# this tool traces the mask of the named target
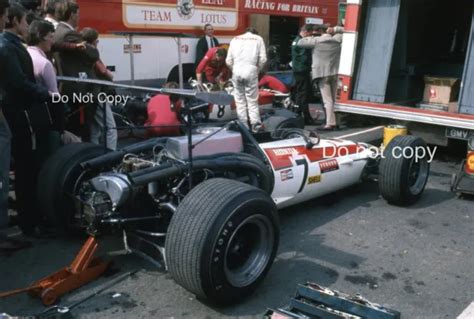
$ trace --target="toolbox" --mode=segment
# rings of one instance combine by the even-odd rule
[[[292,298],[288,307],[275,310],[269,309],[264,316],[264,318],[272,319],[295,318],[310,318],[333,319],[351,319],[366,318],[389,319],[400,319],[400,312],[386,308],[383,306],[373,303],[358,295],[352,296],[320,286],[314,283],[308,283],[304,285],[298,285],[296,295]]]

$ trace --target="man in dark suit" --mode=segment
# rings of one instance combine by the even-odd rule
[[[12,132],[12,153],[15,160],[15,191],[16,195],[19,226],[25,235],[34,235],[41,220],[41,217],[35,205],[36,201],[36,182],[39,169],[39,163],[36,159],[36,149],[44,140],[40,134],[29,132],[24,110],[30,110],[41,102],[47,101],[50,95],[47,89],[35,82],[32,60],[23,43],[22,38],[26,37],[28,26],[26,20],[26,11],[20,4],[12,4],[9,9],[5,31],[0,37],[0,59],[2,63],[2,71],[0,79],[0,89],[4,92],[2,106],[3,112]]]
[[[207,23],[204,27],[204,31],[205,35],[204,37],[200,38],[197,44],[196,51],[195,68],[197,68],[199,64],[204,57],[207,52],[211,48],[219,46],[219,41],[214,36],[214,29],[212,25]]]
[[[94,79],[96,76],[93,68],[99,57],[98,49],[84,42],[81,34],[75,30],[79,21],[79,7],[75,2],[69,1],[59,4],[58,13],[59,23],[55,32],[53,49],[59,75],[80,78]],[[71,118],[68,124],[71,131],[82,136],[84,140],[89,140],[90,136],[90,126],[93,120],[96,110],[96,105],[91,103],[87,104],[83,103],[73,103],[73,94],[79,95],[92,93],[95,101],[97,98],[98,88],[91,84],[64,82],[61,87],[61,93],[68,96],[75,116]]]

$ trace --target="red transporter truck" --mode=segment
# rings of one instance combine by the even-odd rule
[[[246,27],[255,26],[268,45],[276,45],[280,54],[282,64],[288,63],[291,58],[291,42],[298,32],[298,28],[309,18],[312,22],[336,24],[338,15],[338,0],[166,0],[162,1],[148,0],[77,0],[80,7],[80,28],[87,27],[96,28],[100,34],[99,48],[102,59],[115,74],[114,79],[119,82],[127,82],[131,80],[137,84],[155,86],[160,85],[167,80],[178,80],[178,70],[179,56],[183,65],[183,77],[185,81],[194,74],[195,51],[198,38],[203,36],[203,27],[207,22],[213,25],[215,33],[221,44],[229,43],[233,36],[243,33]],[[171,37],[161,33],[180,33],[190,36],[179,39],[179,49],[177,37]]]
[[[407,125],[412,133],[421,136],[430,143],[447,145],[449,139],[458,139],[467,140],[474,135],[474,17],[472,0],[445,1],[429,0],[348,0],[345,4],[345,30],[341,58],[338,97],[336,111],[396,120]]]

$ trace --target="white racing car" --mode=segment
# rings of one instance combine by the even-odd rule
[[[276,255],[279,241],[279,222],[277,210],[336,191],[360,182],[371,175],[377,178],[382,196],[391,204],[406,205],[414,203],[423,193],[429,174],[429,164],[422,152],[426,146],[422,139],[411,136],[396,136],[381,155],[371,145],[344,140],[320,139],[316,134],[298,129],[284,129],[254,136],[238,121],[220,128],[198,128],[192,136],[192,148],[188,142],[188,137],[157,138],[131,145],[119,151],[105,153],[102,147],[91,144],[72,144],[64,147],[52,156],[40,173],[39,192],[42,210],[63,230],[81,227],[92,235],[117,230],[123,231],[128,247],[142,255],[162,262],[176,282],[199,297],[220,304],[234,303],[253,292],[269,270]],[[405,152],[412,156],[397,158],[392,154],[394,149],[410,148],[417,152]],[[191,161],[188,150],[192,150]]]

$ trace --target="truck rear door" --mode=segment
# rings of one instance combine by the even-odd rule
[[[386,92],[395,39],[398,24],[400,8],[400,0],[372,0],[368,2],[367,12],[359,65],[354,91],[354,100],[384,103]]]
[[[459,101],[459,112],[466,114],[474,114],[474,8],[473,11],[471,27],[471,31],[469,43],[464,70],[462,82],[462,89]]]

